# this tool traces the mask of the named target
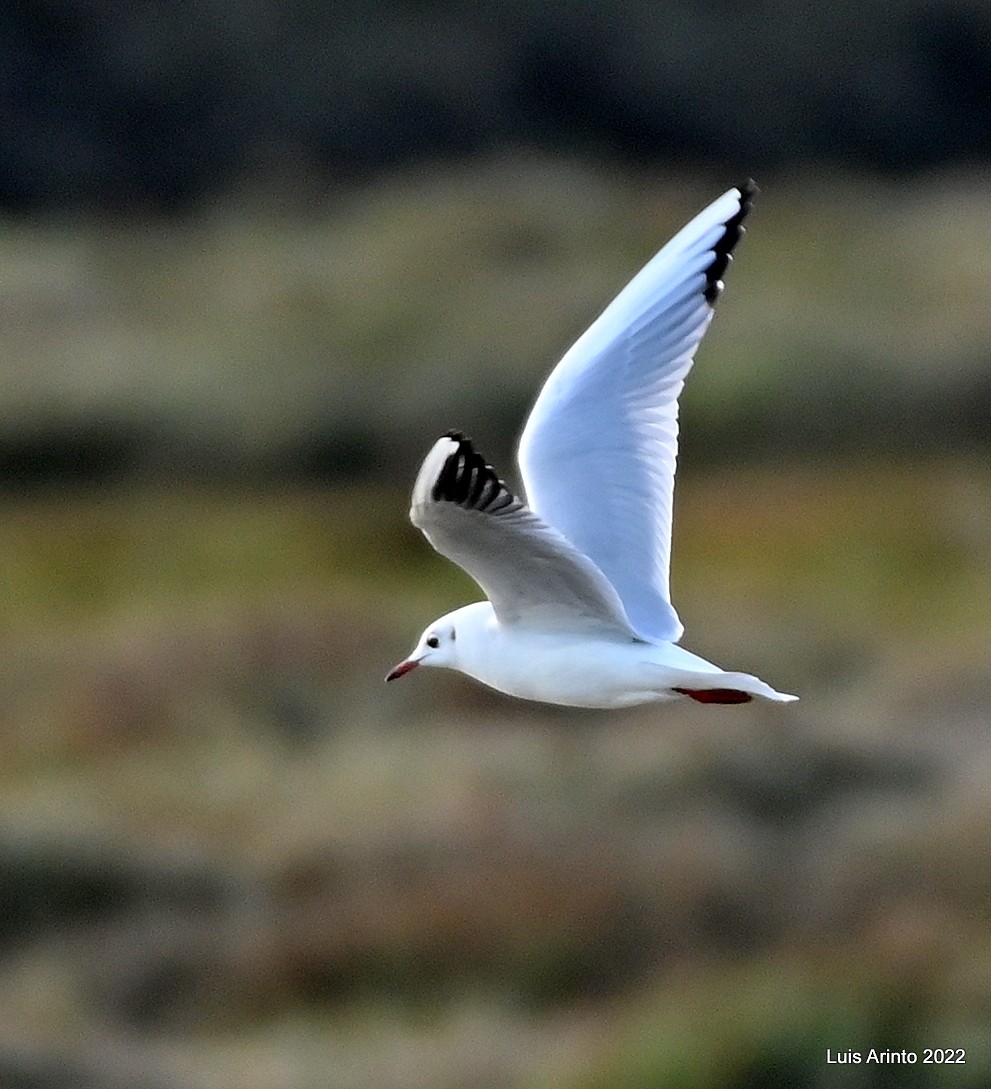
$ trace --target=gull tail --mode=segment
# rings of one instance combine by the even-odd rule
[[[701,703],[736,704],[749,702],[755,698],[778,702],[788,702],[797,700],[798,696],[779,692],[755,676],[743,673],[721,672],[707,673],[682,673],[670,685],[672,691]]]

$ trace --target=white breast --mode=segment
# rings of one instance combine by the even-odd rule
[[[557,633],[542,633],[501,629],[494,619],[482,629],[459,643],[459,666],[461,671],[498,690],[512,696],[568,706],[595,708],[621,708],[654,701],[678,698],[672,686],[684,682],[685,672],[702,673],[720,672],[718,668],[677,646],[573,637]]]

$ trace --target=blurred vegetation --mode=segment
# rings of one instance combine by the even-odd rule
[[[527,161],[401,179],[304,221],[232,211],[172,227],[20,226],[8,232],[3,264],[14,354],[32,363],[24,376],[8,371],[7,432],[35,419],[132,421],[130,452],[69,474],[55,446],[39,471],[7,471],[0,532],[4,625],[0,839],[0,1081],[37,1087],[506,1087],[984,1086],[991,1072],[991,921],[987,639],[991,600],[991,492],[983,435],[958,420],[947,388],[970,389],[974,419],[988,330],[972,300],[986,260],[976,182],[961,176],[880,196],[849,179],[767,188],[685,403],[686,450],[678,497],[673,585],[694,649],[800,691],[798,708],[645,709],[610,717],[508,701],[455,676],[417,677],[385,690],[380,678],[428,619],[476,592],[409,527],[404,515],[415,462],[440,427],[467,425],[506,460],[526,404],[555,354],[689,208],[688,188]],[[827,1067],[825,1049],[967,1047],[965,1067]],[[805,408],[756,447],[740,418],[795,410]],[[835,361],[857,351],[860,367],[844,372]]]
[[[879,1089],[890,1086],[977,1089],[991,1082],[991,686],[987,666],[991,588],[989,205],[986,177],[988,14],[971,3],[840,5],[801,18],[777,5],[499,6],[453,14],[446,4],[271,5],[260,0],[233,8],[54,4],[0,12],[0,68],[12,137],[0,146],[0,593],[0,1085],[38,1089],[606,1089]],[[794,708],[647,708],[611,716],[512,702],[450,674],[380,682],[428,620],[478,592],[418,537],[404,516],[418,459],[441,430],[462,427],[510,478],[515,437],[543,375],[616,290],[697,208],[751,171],[764,188],[685,399],[672,583],[692,649],[803,695]],[[966,1047],[965,1066],[827,1066],[826,1051]]]
[[[0,487],[131,475],[407,479],[439,428],[461,427],[508,470],[514,437],[543,376],[564,349],[677,225],[730,182],[610,174],[568,162],[526,157],[411,174],[348,194],[306,214],[233,203],[189,219],[154,223],[5,224],[0,234],[5,352],[0,364]],[[866,184],[850,177],[768,179],[684,405],[684,465],[852,454],[986,449],[989,440],[991,312],[981,301],[991,270],[986,241],[990,202],[980,173],[933,176],[912,184]]]
[[[385,690],[380,677],[427,618],[466,596],[464,580],[401,525],[405,490],[257,486],[242,492],[131,487],[6,499],[0,541],[8,581],[2,707],[0,1064],[31,1086],[502,1086],[984,1086],[991,1071],[991,890],[985,859],[990,822],[987,645],[991,487],[982,458],[799,469],[728,469],[692,476],[681,486],[674,582],[696,648],[787,682],[804,694],[798,708],[644,709],[619,716],[541,707],[501,698],[455,676],[425,676]],[[967,1047],[968,1066],[883,1071],[825,1066],[825,1050],[942,1046]]]

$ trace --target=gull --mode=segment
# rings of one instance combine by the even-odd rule
[[[433,547],[470,575],[488,598],[453,611],[427,626],[411,655],[387,674],[389,682],[425,666],[452,668],[510,696],[572,707],[621,708],[650,702],[691,699],[701,703],[738,704],[757,698],[774,701],[797,700],[748,673],[726,671],[678,645],[684,630],[669,597],[669,566],[678,427],[678,398],[723,287],[722,279],[757,190],[752,181],[726,192],[697,215],[636,275],[556,365],[537,398],[519,443],[518,462],[526,499],[514,493],[460,432],[449,432],[428,452],[414,484],[410,517]]]

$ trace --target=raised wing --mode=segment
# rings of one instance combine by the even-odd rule
[[[485,592],[500,623],[518,625],[544,631],[607,631],[635,638],[618,595],[594,563],[539,518],[509,490],[463,436],[453,432],[438,441],[427,455],[414,486],[410,518],[436,550],[465,570]]]
[[[669,570],[673,489],[677,453],[678,399],[697,348],[709,324],[731,256],[757,188],[750,182],[726,193],[695,217],[638,273],[557,364],[536,401],[520,442],[519,462],[528,501],[535,512],[595,564],[617,591],[635,632],[648,641],[677,641],[684,630],[670,601]]]

